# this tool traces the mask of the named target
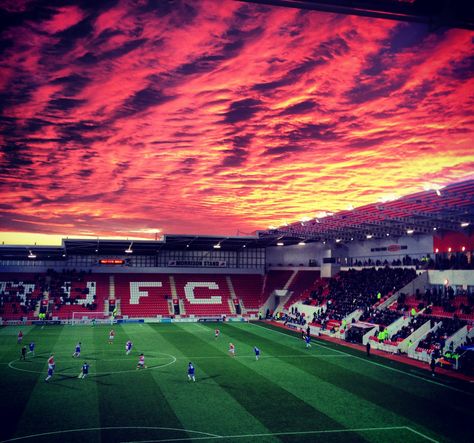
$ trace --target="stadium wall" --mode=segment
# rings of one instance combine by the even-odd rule
[[[441,271],[430,270],[428,273],[429,283],[432,285],[438,285],[461,286],[465,289],[469,286],[474,287],[474,271],[470,270],[449,270]]]
[[[234,274],[242,274],[253,275],[257,274],[264,275],[264,268],[214,268],[210,267],[196,268],[188,267],[184,268],[176,267],[139,267],[117,266],[89,266],[79,267],[76,265],[70,264],[66,261],[58,265],[49,264],[33,266],[0,266],[0,272],[23,273],[44,273],[50,269],[60,272],[64,269],[74,269],[81,271],[96,273],[117,274],[123,273],[124,274],[130,273],[134,274],[138,273],[149,274],[221,274],[225,275]]]
[[[420,258],[428,253],[433,255],[433,236],[429,235],[418,235],[414,236],[408,236],[396,238],[391,237],[386,239],[378,239],[363,241],[356,241],[347,243],[347,249],[341,248],[335,250],[335,257],[351,257],[357,259],[362,259],[369,258],[372,260],[379,260],[383,261],[386,259],[389,261],[403,258],[407,255],[413,258]],[[386,250],[382,251],[379,250],[386,247]]]
[[[314,266],[321,266],[323,257],[330,257],[331,249],[326,245],[319,243],[309,243],[304,245],[279,246],[273,247],[268,247],[266,251],[266,261],[267,267],[272,266],[288,266],[292,267],[309,266],[311,262]]]

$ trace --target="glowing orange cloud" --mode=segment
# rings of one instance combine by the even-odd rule
[[[454,29],[433,32],[421,25],[264,6],[230,1],[188,1],[158,2],[155,8],[123,2],[91,8],[88,4],[59,8],[25,1],[9,7],[9,13],[17,16],[0,36],[5,55],[0,70],[0,89],[2,96],[0,179],[2,198],[0,213],[1,231],[67,235],[150,236],[158,229],[165,233],[245,233],[314,215],[317,210],[335,211],[369,203],[393,192],[401,195],[420,190],[425,182],[444,184],[463,178],[474,172],[474,121],[472,117],[474,82],[473,33]]]

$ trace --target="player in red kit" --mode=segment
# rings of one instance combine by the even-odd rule
[[[47,382],[50,380],[53,375],[55,369],[55,365],[54,354],[51,354],[48,360],[48,371],[47,376],[45,380]]]
[[[18,334],[17,342],[19,345],[22,341],[23,339],[23,334],[21,330],[20,330]]]
[[[235,357],[235,345],[233,343],[229,343],[229,353],[231,357]]]
[[[139,359],[136,370],[140,369],[144,369],[148,367],[145,364],[145,358],[143,352],[142,354],[140,354]]]
[[[217,327],[215,330],[215,336],[216,340],[218,338],[220,334],[220,331]]]
[[[113,344],[113,343],[115,336],[115,331],[112,329],[109,333],[109,344]]]

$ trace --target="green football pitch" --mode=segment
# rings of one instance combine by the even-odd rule
[[[0,329],[1,441],[26,442],[168,442],[174,441],[277,442],[396,442],[474,441],[474,385],[437,376],[433,378],[428,371],[372,356],[368,358],[361,352],[318,340],[308,349],[297,334],[260,323],[220,323],[221,335],[217,340],[214,336],[215,323],[175,323],[171,324],[135,324],[115,325],[116,336],[114,344],[107,343],[110,326],[22,326],[25,346],[33,340],[36,344],[36,356],[20,362],[20,348],[15,339],[20,327],[4,327]],[[51,352],[55,353],[56,371],[51,381],[46,384],[47,360]],[[78,378],[83,361],[90,363],[90,376],[83,380]],[[188,381],[187,367],[190,360],[196,368],[196,382]],[[145,354],[147,369],[135,370],[140,352]],[[82,354],[79,360],[72,356],[77,341],[82,342]],[[129,338],[135,346],[131,355],[125,355],[125,343]],[[236,345],[236,357],[228,355],[229,341]],[[261,358],[256,362],[253,346],[261,348]]]

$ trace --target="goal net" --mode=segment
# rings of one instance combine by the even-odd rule
[[[106,315],[102,312],[73,312],[71,319],[71,324],[77,325],[78,324],[82,324],[89,325],[97,323],[98,324],[110,323],[111,317],[112,316]]]

